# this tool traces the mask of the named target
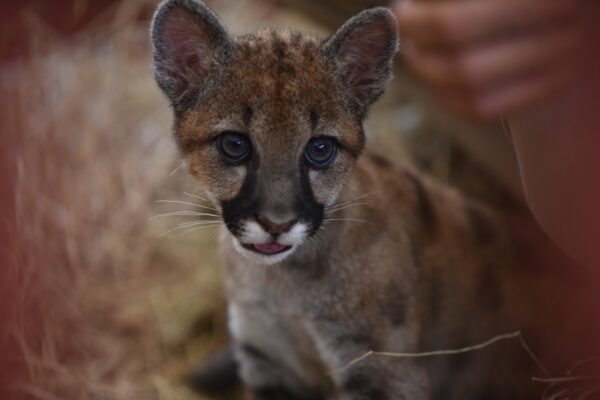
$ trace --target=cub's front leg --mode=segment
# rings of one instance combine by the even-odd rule
[[[313,343],[300,324],[293,320],[286,319],[255,304],[230,303],[229,309],[230,329],[233,338],[236,357],[239,363],[242,380],[247,389],[248,397],[253,400],[325,400],[332,388],[328,382],[325,368],[319,360]]]
[[[322,355],[326,360],[336,387],[337,400],[423,400],[431,398],[429,376],[421,365],[413,359],[406,359],[374,356],[368,357],[350,366],[351,361],[371,350],[378,351],[395,351],[400,352],[413,351],[414,340],[405,328],[357,326],[346,321],[334,322],[312,322],[310,330],[314,335]]]

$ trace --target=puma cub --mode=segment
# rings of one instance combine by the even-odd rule
[[[393,60],[398,48],[397,26],[392,13],[386,8],[371,8],[350,19],[332,36],[324,40],[297,33],[267,30],[238,37],[231,36],[208,6],[197,0],[164,0],[153,18],[152,35],[155,77],[173,107],[175,139],[189,169],[219,211],[225,225],[220,234],[220,250],[228,294],[230,329],[243,381],[252,399],[411,399],[521,399],[532,398],[532,364],[515,340],[468,354],[423,359],[371,357],[333,374],[366,351],[413,352],[457,348],[484,341],[498,334],[535,327],[539,301],[532,289],[536,271],[519,266],[515,243],[503,220],[489,209],[407,167],[396,166],[366,148],[363,121],[371,104],[381,95],[392,76]]]

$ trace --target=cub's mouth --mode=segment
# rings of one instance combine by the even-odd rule
[[[280,254],[289,250],[294,246],[285,245],[275,242],[264,244],[241,244],[246,249],[262,255],[268,256]]]

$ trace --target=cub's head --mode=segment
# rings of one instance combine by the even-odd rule
[[[175,115],[174,133],[180,150],[191,173],[219,208],[236,247],[242,254],[266,263],[278,262],[291,254],[320,229],[326,208],[335,202],[364,146],[365,140],[362,123],[369,106],[383,91],[392,74],[393,58],[397,48],[396,22],[389,9],[379,8],[364,11],[347,22],[331,37],[323,41],[296,33],[268,31],[233,38],[209,8],[199,0],[166,0],[158,7],[152,26],[152,36],[155,78],[170,101]]]

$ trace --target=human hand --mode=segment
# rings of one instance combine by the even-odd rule
[[[464,115],[481,119],[487,119],[524,109],[545,99],[564,88],[580,76],[585,66],[593,64],[590,56],[597,41],[589,30],[600,17],[597,0],[406,0],[393,6],[398,20],[403,49],[412,70],[431,86],[438,100],[449,109]]]

